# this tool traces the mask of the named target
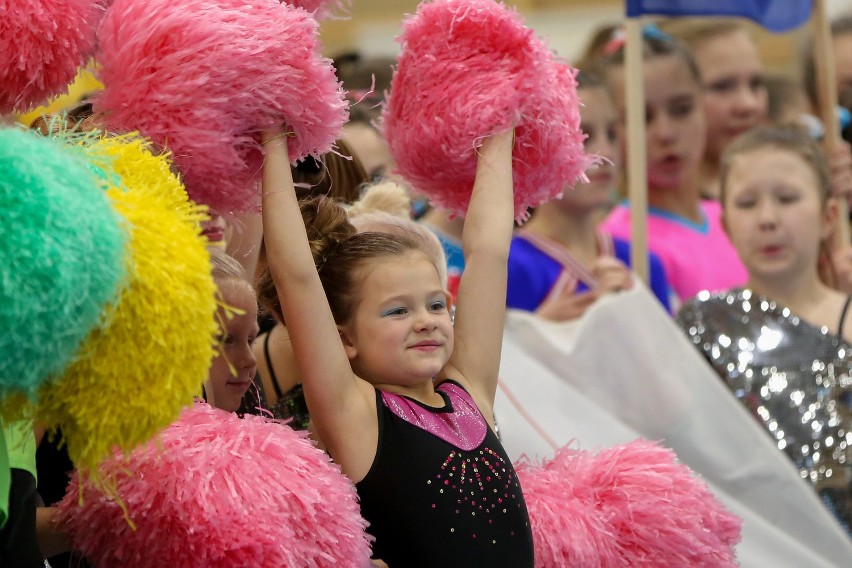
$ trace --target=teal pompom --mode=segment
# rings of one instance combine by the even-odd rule
[[[125,247],[128,236],[122,217],[114,211],[105,193],[106,181],[98,178],[83,158],[58,142],[21,129],[0,128],[0,331],[0,401],[14,395],[22,395],[32,401],[39,386],[48,378],[60,375],[72,360],[83,341],[99,321],[106,305],[117,297],[125,272]]]

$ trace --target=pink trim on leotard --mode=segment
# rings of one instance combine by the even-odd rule
[[[436,436],[462,450],[469,451],[474,449],[482,443],[486,435],[488,426],[469,393],[456,383],[444,381],[435,390],[444,394],[447,405],[443,408],[433,408],[405,396],[385,392],[381,392],[383,402],[396,416],[415,426]]]

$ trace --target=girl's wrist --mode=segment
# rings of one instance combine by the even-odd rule
[[[282,129],[277,129],[275,130],[269,130],[261,132],[261,145],[266,146],[276,141],[286,141],[286,138],[295,136],[295,133],[290,131],[286,131]]]

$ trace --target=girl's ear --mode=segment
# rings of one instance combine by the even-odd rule
[[[822,222],[822,239],[831,242],[830,239],[834,236],[834,232],[838,226],[839,214],[839,205],[837,199],[831,196],[826,202],[823,213]]]
[[[337,326],[340,338],[347,356],[350,361],[354,360],[357,355],[357,349],[354,344],[349,333],[345,327],[347,326],[339,325]]]

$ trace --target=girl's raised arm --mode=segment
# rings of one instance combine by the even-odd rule
[[[506,300],[507,262],[513,227],[514,204],[513,199],[512,164],[513,129],[485,139],[480,147],[475,182],[465,221],[462,240],[466,266],[459,287],[455,320],[455,347],[444,374],[448,378],[460,378],[451,376],[457,372],[472,390],[472,395],[487,419],[491,420],[501,353]]]
[[[341,436],[362,436],[369,439],[368,433],[362,431],[366,424],[375,427],[375,404],[372,391],[365,388],[352,371],[311,254],[303,220],[293,186],[285,133],[280,130],[262,132],[262,139],[267,151],[263,173],[262,211],[265,243],[269,268],[277,290],[299,369],[302,375],[305,397],[319,436],[346,471],[346,447],[350,443],[342,441]]]

